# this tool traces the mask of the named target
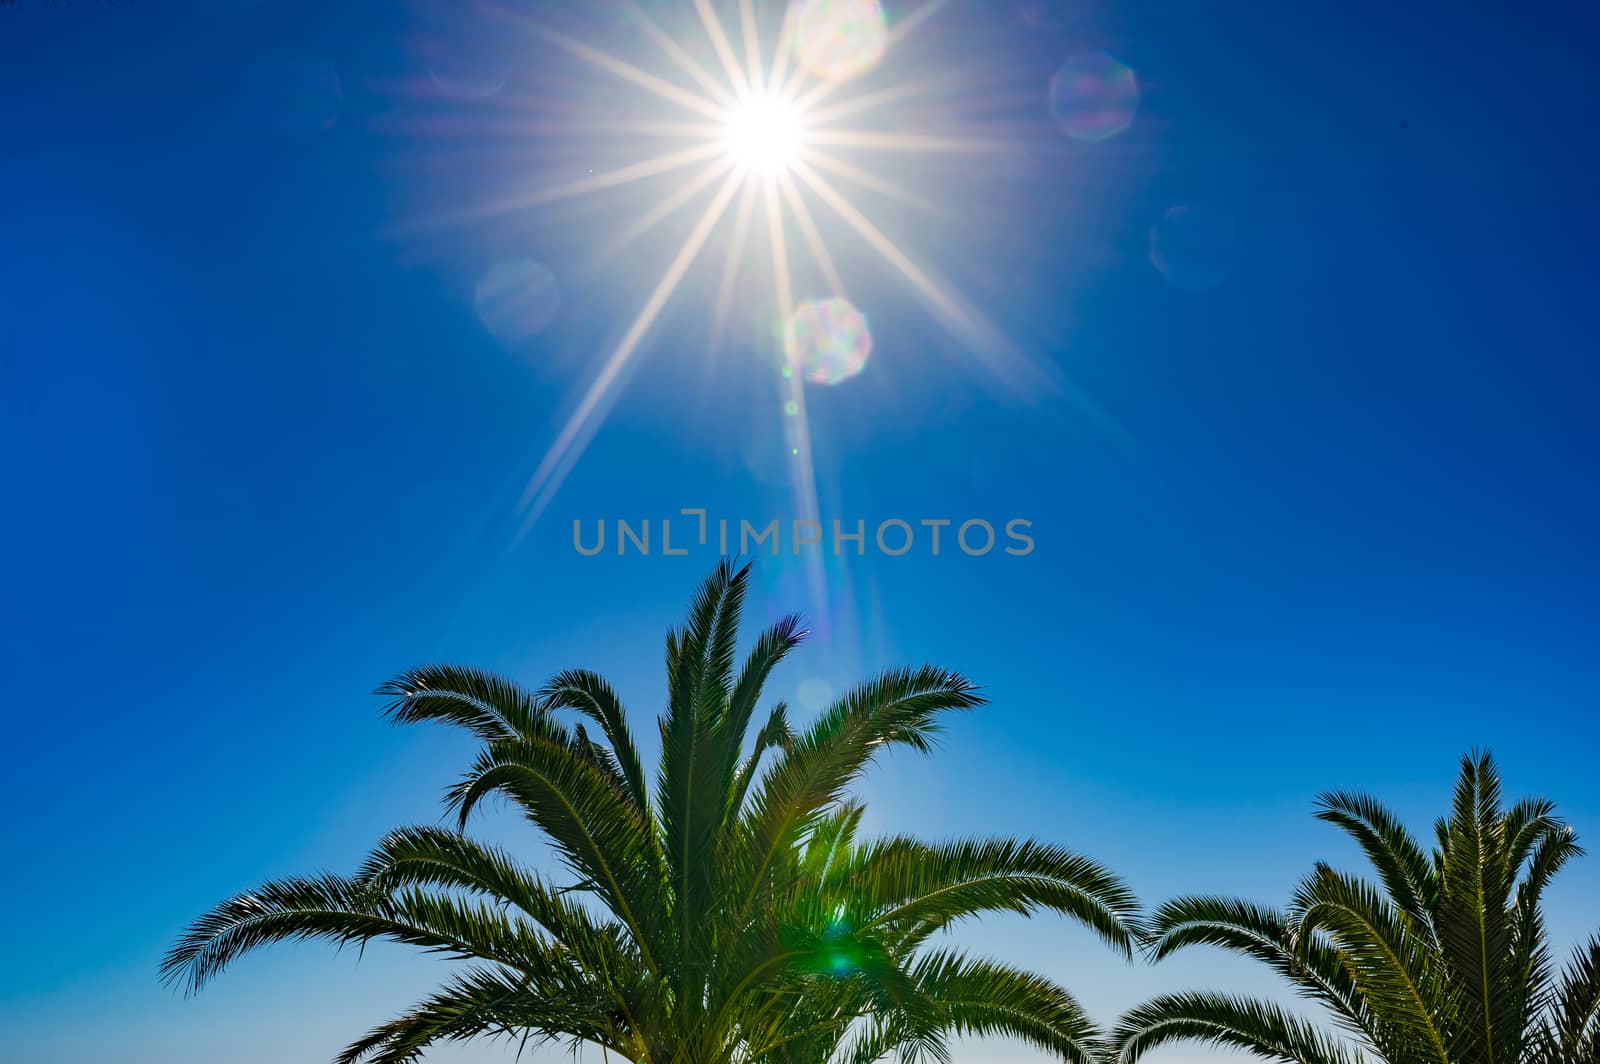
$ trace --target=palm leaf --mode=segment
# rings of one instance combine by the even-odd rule
[[[1111,1035],[1111,1057],[1119,1064],[1133,1064],[1151,1050],[1176,1041],[1199,1041],[1225,1048],[1240,1049],[1268,1059],[1295,1064],[1362,1064],[1361,1057],[1350,1048],[1328,1038],[1311,1025],[1273,1003],[1209,992],[1193,992],[1160,996],[1123,1016]]]
[[[909,838],[862,841],[863,808],[849,790],[880,751],[899,745],[928,752],[945,713],[983,702],[963,676],[930,667],[889,672],[855,689],[797,735],[781,702],[748,734],[766,682],[805,635],[799,619],[789,616],[762,632],[736,672],[736,648],[750,572],[725,562],[699,587],[685,625],[666,639],[667,703],[659,722],[663,748],[651,789],[618,693],[596,672],[564,670],[531,695],[511,680],[473,669],[435,665],[407,672],[381,688],[393,721],[450,723],[477,736],[480,749],[445,798],[458,827],[402,827],[384,837],[351,877],[328,875],[274,881],[221,903],[193,923],[163,961],[163,977],[193,992],[254,948],[307,938],[354,945],[388,939],[468,964],[435,992],[348,1046],[340,1064],[394,1064],[418,1060],[437,1044],[482,1038],[597,1046],[624,1059],[655,1064],[812,1064],[883,1056],[947,1058],[950,1037],[1005,1034],[1077,1064],[1089,1064],[1099,1045],[1094,1028],[1065,989],[1021,970],[924,947],[936,932],[986,912],[1059,913],[1089,926],[1126,956],[1138,930],[1137,908],[1125,884],[1089,858],[1032,840],[982,839],[928,845]],[[491,796],[508,800],[539,832],[560,863],[549,877],[464,833],[473,812]]]

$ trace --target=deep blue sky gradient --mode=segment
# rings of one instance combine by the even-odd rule
[[[1038,547],[1029,557],[912,554],[833,561],[817,640],[775,680],[774,696],[843,686],[874,668],[928,659],[974,676],[994,705],[954,724],[936,761],[894,757],[869,785],[877,829],[1037,833],[1109,860],[1152,902],[1184,889],[1279,899],[1316,857],[1354,858],[1308,812],[1322,788],[1375,789],[1427,829],[1465,749],[1492,746],[1514,791],[1549,793],[1590,840],[1600,839],[1600,657],[1595,336],[1596,10],[1576,3],[1529,15],[1490,5],[1083,3],[1059,28],[1031,28],[1006,5],[957,1],[913,39],[904,58],[1026,146],[998,157],[889,164],[946,212],[934,221],[883,203],[875,216],[1110,420],[1102,425],[1062,395],[1012,393],[933,327],[886,266],[848,256],[853,296],[872,317],[877,348],[859,378],[807,392],[824,519],[1027,518]],[[458,736],[384,726],[370,690],[403,667],[440,658],[500,669],[533,683],[563,666],[592,666],[616,678],[647,736],[662,696],[659,641],[713,558],[577,557],[572,520],[662,519],[694,505],[737,521],[792,517],[781,416],[759,328],[712,351],[703,339],[718,261],[707,261],[656,331],[600,431],[538,524],[518,540],[517,496],[671,245],[595,262],[595,248],[652,201],[647,193],[419,234],[407,226],[537,175],[577,175],[629,147],[526,136],[502,125],[505,101],[440,103],[417,91],[435,22],[410,4],[342,2],[48,4],[0,6],[0,468],[6,495],[0,641],[7,687],[1,1011],[9,1061],[320,1060],[424,989],[434,968],[399,951],[284,948],[246,961],[193,1002],[157,986],[156,960],[189,917],[268,875],[352,866],[387,827],[438,817],[438,795],[468,754]],[[996,920],[978,941],[1062,977],[1105,1019],[1151,991],[1204,979],[1265,988],[1259,972],[1210,958],[1128,969],[1074,930]],[[1101,144],[1066,143],[1049,127],[1044,85],[1061,61],[1106,48],[1137,72],[1144,98],[1132,129]],[[1234,220],[1239,251],[1227,281],[1203,293],[1174,289],[1147,261],[1149,229],[1170,206],[1199,204]],[[536,341],[506,346],[474,314],[473,283],[496,260],[540,258],[562,279],[562,314]],[[293,128],[296,102],[260,80],[283,54],[319,56],[340,74],[343,96],[331,129]],[[532,50],[502,91],[534,109],[616,89]],[[1553,898],[1555,932],[1570,941],[1599,924],[1600,860],[1576,865]],[[758,559],[756,616],[811,607],[795,559]],[[442,1061],[502,1060],[494,1048],[441,1053]],[[581,30],[584,16],[526,6]],[[1027,1059],[989,1046],[975,1060]]]

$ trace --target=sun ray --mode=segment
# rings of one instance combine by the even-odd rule
[[[800,518],[821,528],[819,503],[802,376],[790,367],[790,372],[780,378],[783,386],[785,439],[791,450],[792,487],[795,509]],[[765,181],[765,202],[774,279],[777,292],[781,323],[786,326],[794,315],[795,306],[787,245],[775,176]],[[827,614],[826,582],[820,553],[807,556],[805,568],[813,609],[819,617]],[[784,349],[782,355],[787,365],[789,353]]]
[[[792,177],[787,173],[779,175],[780,188],[805,242],[830,289],[830,294],[839,297],[844,297],[844,284],[825,242]]]
[[[744,78],[723,25],[713,9],[709,0],[695,0],[695,6],[703,26],[723,66],[725,74],[734,87],[736,97],[748,95],[750,87]]]
[[[624,186],[643,179],[677,170],[720,154],[723,149],[716,144],[694,146],[629,165],[537,191],[513,201],[513,206],[538,206],[574,197]]]
[[[1052,378],[1021,356],[990,323],[964,308],[887,236],[809,165],[798,161],[794,168],[797,175],[853,229],[891,265],[901,273],[950,332],[975,356],[999,372],[1006,383],[1019,390],[1038,389],[1054,392],[1059,390]]]
[[[944,317],[959,321],[963,315],[960,309],[927,274],[922,271],[899,247],[869,220],[815,170],[803,163],[797,163],[795,171],[808,186],[893,266],[898,269],[931,306]]]
[[[913,195],[902,186],[842,160],[832,154],[807,148],[801,156],[819,169],[827,170],[867,190],[881,194],[899,203],[932,213],[939,213],[939,208],[927,199]]]
[[[636,240],[691,200],[717,179],[725,175],[734,164],[731,160],[718,160],[707,167],[703,171],[639,218],[597,253],[596,260],[605,261],[620,253]]]
[[[722,146],[715,144],[703,144],[658,156],[614,170],[592,175],[573,181],[413,221],[393,229],[395,236],[413,236],[454,227],[512,212],[620,187],[708,160],[722,153]]]
[[[777,183],[775,177],[768,177],[763,183],[768,231],[773,259],[774,280],[777,290],[781,319],[787,321],[793,311],[792,277],[790,272],[787,245],[780,207],[777,196]]]
[[[763,92],[765,88],[764,65],[754,7],[753,0],[739,0],[740,16],[747,66],[747,78],[753,94]]]
[[[875,154],[973,156],[1016,149],[1020,139],[966,125],[924,133],[904,110],[877,123],[887,129],[839,127],[940,89],[929,77],[834,95],[866,70],[831,79],[795,46],[801,28],[794,3],[761,5],[752,0],[693,0],[713,61],[646,14],[639,0],[623,0],[652,46],[650,70],[551,30],[538,31],[560,49],[708,122],[612,120],[593,123],[535,121],[537,128],[686,137],[690,145],[478,209],[479,214],[544,204],[611,190],[709,161],[687,177],[656,185],[598,254],[604,261],[618,257],[678,212],[704,209],[649,295],[587,385],[527,484],[518,505],[522,537],[545,511],[597,432],[628,371],[715,232],[727,234],[709,339],[714,356],[741,299],[764,211],[783,371],[778,380],[783,413],[778,417],[797,518],[817,522],[819,493],[806,400],[810,385],[788,332],[797,313],[796,282],[846,298],[834,235],[859,239],[908,284],[911,294],[957,345],[1003,384],[1030,399],[1074,389],[1025,355],[928,263],[899,246],[853,199],[861,192],[934,214],[949,213],[860,161]],[[896,47],[946,5],[944,0],[928,0],[870,44]],[[803,563],[814,606],[825,611],[826,576],[820,555]],[[782,23],[761,21],[782,9]],[[758,300],[762,320],[771,312]]]
[[[726,111],[715,104],[617,57],[546,27],[536,26],[534,31],[572,54],[654,93],[664,100],[678,104],[718,122],[725,120]]]
[[[637,4],[630,4],[630,10],[642,29],[672,61],[689,76],[718,104],[728,110],[737,106],[737,98],[726,85],[717,82],[715,78],[698,63]]]
[[[746,246],[757,193],[757,186],[752,182],[745,182],[724,263],[714,315],[712,338],[714,343],[723,335],[731,312],[735,283],[738,278],[738,267]]]
[[[586,118],[578,119],[560,119],[523,117],[493,118],[451,116],[418,123],[406,123],[403,130],[434,135],[465,137],[489,134],[524,137],[593,136],[599,134],[626,134],[700,141],[717,138],[724,127],[724,122]]]
[[[777,43],[772,67],[764,87],[766,92],[773,95],[783,95],[786,88],[785,81],[790,60],[795,45],[796,18],[794,5],[786,7]]]
[[[871,150],[926,154],[946,153],[959,154],[974,154],[997,153],[1015,146],[1013,142],[1001,140],[864,130],[834,129],[809,129],[806,135],[807,143],[824,146],[865,148]]]
[[[516,118],[497,122],[482,121],[469,124],[451,118],[448,128],[442,122],[436,129],[457,133],[472,133],[491,132],[533,137],[570,136],[581,135],[586,137],[598,134],[624,134],[685,140],[705,141],[719,137],[724,123],[644,120],[550,119],[532,119]]]
[[[709,205],[627,331],[613,351],[534,473],[519,502],[518,508],[528,510],[517,537],[526,534],[544,510],[597,427],[595,415],[705,243],[740,185],[740,175],[732,172]]]
[[[865,112],[885,104],[897,102],[927,92],[934,84],[928,80],[905,82],[872,92],[863,94],[825,108],[810,108],[805,111],[808,124],[823,126],[840,119]]]

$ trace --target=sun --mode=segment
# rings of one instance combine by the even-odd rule
[[[495,212],[602,194],[692,168],[693,172],[629,223],[614,247],[625,247],[693,201],[704,204],[669,262],[596,370],[518,499],[522,536],[537,521],[599,427],[629,367],[714,236],[725,235],[721,276],[709,332],[714,342],[724,334],[744,277],[752,271],[770,276],[774,336],[805,338],[818,327],[846,328],[830,352],[840,357],[807,377],[805,357],[785,348],[780,380],[783,441],[790,456],[796,515],[806,521],[820,522],[804,387],[808,382],[832,384],[854,374],[871,343],[834,256],[836,233],[852,237],[898,273],[932,319],[989,371],[1017,390],[1054,389],[1055,381],[1031,363],[986,317],[886,233],[855,198],[858,191],[908,207],[924,207],[895,180],[852,157],[960,155],[982,156],[1016,147],[1012,138],[943,134],[924,127],[923,110],[890,111],[922,95],[935,82],[912,78],[863,89],[858,86],[894,46],[940,11],[949,0],[923,0],[890,29],[881,0],[692,0],[713,63],[705,66],[687,41],[653,20],[644,3],[625,3],[631,24],[654,43],[661,62],[640,65],[539,23],[529,24],[548,43],[683,112],[664,120],[624,115],[587,122],[586,130],[662,139],[663,148],[611,169],[541,188],[494,205]],[[758,5],[784,15],[775,40],[763,43]],[[821,564],[807,567],[815,604],[825,603]],[[737,34],[730,33],[717,9],[737,5]],[[747,253],[763,243],[771,257],[765,268]],[[851,119],[886,111],[863,127]]]
[[[802,145],[802,126],[800,113],[793,103],[775,94],[756,92],[746,96],[730,113],[724,133],[723,144],[730,158],[744,173],[774,176],[786,172],[798,156]]]

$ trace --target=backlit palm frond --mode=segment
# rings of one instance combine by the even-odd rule
[[[599,726],[607,742],[624,785],[624,791],[640,810],[649,811],[649,803],[641,760],[620,699],[610,684],[597,674],[586,670],[566,670],[556,675],[540,689],[538,696],[549,709],[573,709],[589,718]]]
[[[1182,948],[1198,945],[1216,946],[1255,958],[1340,1014],[1353,1026],[1364,1028],[1365,1007],[1338,951],[1319,935],[1302,936],[1298,943],[1288,917],[1283,911],[1239,899],[1211,896],[1178,897],[1161,905],[1150,918],[1145,937],[1146,949],[1152,960],[1160,961]]]
[[[973,708],[984,703],[973,684],[957,674],[927,666],[889,672],[845,695],[802,733],[794,737],[765,775],[743,813],[740,851],[746,862],[740,874],[742,905],[747,909],[782,852],[799,846],[825,811],[841,799],[845,790],[879,752],[897,743],[927,751],[944,712]]]
[[[597,920],[586,908],[571,901],[569,892],[553,889],[533,872],[520,866],[504,851],[478,843],[459,833],[430,826],[418,826],[391,831],[364,863],[356,879],[382,893],[416,887],[466,891],[515,909],[529,919],[586,969],[607,970],[624,979],[632,971],[634,979],[642,978],[639,953],[622,924]]]
[[[555,1039],[557,1030],[621,1053],[628,1039],[616,1029],[613,1015],[591,991],[581,990],[574,994],[537,993],[526,978],[491,969],[475,968],[453,977],[446,986],[395,1019],[379,1026],[338,1055],[335,1064],[409,1064],[422,1059],[425,1051],[436,1043],[464,1041],[484,1036],[496,1036],[521,1041],[534,1031],[533,1044]]]
[[[787,749],[793,741],[794,733],[788,719],[788,705],[780,701],[771,710],[767,721],[757,733],[752,748],[741,763],[733,779],[728,798],[728,823],[736,826],[751,784],[756,777],[765,755],[773,750]]]
[[[1438,902],[1440,884],[1428,856],[1414,837],[1388,808],[1369,795],[1340,791],[1323,793],[1318,799],[1317,817],[1342,828],[1354,838],[1373,865],[1393,903],[1417,924],[1432,934],[1432,913]]]
[[[727,791],[733,768],[724,768],[716,726],[726,706],[733,667],[733,639],[748,580],[748,568],[736,569],[725,559],[701,585],[691,606],[689,621],[670,644],[676,647],[669,675],[667,711],[661,725],[662,749],[657,795],[667,887],[664,900],[671,912],[673,939],[684,952],[677,960],[695,973],[706,970],[705,938],[690,931],[705,924],[713,899],[711,860],[727,810]],[[687,986],[683,990],[684,1008],[692,1013],[701,1007],[704,995]]]
[[[1377,886],[1320,864],[1302,884],[1286,912],[1226,898],[1179,898],[1158,908],[1145,946],[1157,960],[1190,945],[1218,946],[1263,961],[1308,997],[1325,1005],[1365,1055],[1397,1064],[1596,1064],[1592,1008],[1600,1008],[1600,952],[1585,966],[1581,954],[1561,987],[1554,987],[1542,906],[1546,886],[1567,861],[1582,851],[1550,801],[1538,797],[1504,805],[1499,772],[1487,752],[1463,757],[1448,814],[1435,823],[1436,849],[1428,855],[1386,807],[1365,795],[1334,791],[1321,796],[1317,815],[1353,836],[1379,875]],[[1284,1022],[1237,999],[1214,995],[1182,995],[1157,1001],[1126,1017],[1118,1038],[1137,1049],[1146,1034],[1220,1041],[1276,1059],[1289,1059],[1291,1034],[1303,1053],[1326,1055]]]
[[[766,683],[772,672],[808,635],[799,615],[788,615],[768,628],[759,636],[730,692],[726,717],[720,724],[720,729],[727,735],[738,740],[732,749],[737,754]]]
[[[659,868],[649,825],[602,770],[567,746],[542,738],[519,738],[489,743],[448,797],[463,826],[478,803],[491,794],[500,793],[511,799],[552,842],[563,861],[625,926],[639,945],[650,967],[657,967],[655,955],[659,951],[661,906]]]
[[[223,902],[195,921],[162,962],[163,979],[195,991],[245,954],[273,942],[323,939],[342,944],[363,944],[380,938],[460,959],[493,961],[533,977],[554,978],[565,976],[569,963],[532,924],[509,917],[499,909],[418,890],[382,891],[359,879],[327,875],[273,881]]]
[[[431,665],[408,671],[381,686],[377,692],[392,699],[383,710],[390,719],[401,724],[436,721],[467,728],[485,742],[535,734],[562,734],[535,697],[512,681],[478,669],[449,665]]]
[[[1470,1041],[1485,1064],[1509,1064],[1517,1059],[1524,1021],[1516,979],[1521,975],[1512,963],[1513,925],[1509,911],[1517,869],[1507,861],[1507,817],[1502,807],[1500,781],[1490,754],[1477,752],[1463,759],[1446,828],[1440,836],[1441,897],[1436,917],[1441,955],[1457,993],[1456,1004],[1460,1011],[1460,1038]]]
[[[1133,1064],[1151,1050],[1176,1041],[1197,1041],[1224,1048],[1241,1049],[1266,1059],[1293,1064],[1362,1064],[1362,1058],[1354,1049],[1324,1035],[1314,1026],[1288,1012],[1274,1003],[1210,992],[1191,992],[1160,996],[1123,1016],[1111,1036],[1111,1060],[1116,1064]]]
[[[659,720],[662,750],[651,788],[617,691],[596,673],[568,669],[531,694],[511,681],[472,669],[436,665],[406,673],[384,687],[387,715],[402,723],[438,721],[464,728],[480,740],[478,752],[446,797],[458,827],[407,826],[387,834],[352,876],[301,877],[272,882],[223,902],[194,922],[162,963],[164,978],[195,991],[245,953],[273,942],[316,938],[344,945],[391,940],[470,965],[433,994],[348,1047],[341,1064],[414,1062],[439,1043],[497,1037],[600,1047],[624,1060],[654,1064],[819,1064],[887,1055],[945,1060],[948,1040],[961,1035],[1007,1035],[1077,1064],[1089,1064],[1097,1043],[1094,1029],[1065,990],[1037,976],[990,962],[922,949],[930,937],[960,920],[995,911],[1059,913],[1087,925],[1126,955],[1138,929],[1137,909],[1125,884],[1088,858],[1034,841],[970,840],[934,845],[907,838],[861,840],[864,807],[849,791],[879,751],[898,745],[929,751],[944,713],[982,704],[971,682],[933,667],[891,671],[855,689],[797,734],[781,702],[752,730],[767,679],[805,634],[792,616],[766,629],[736,670],[736,643],[751,570],[724,563],[699,587],[685,625],[666,640],[667,705]],[[473,811],[490,796],[507,800],[552,848],[561,868],[548,877],[464,833]]]
[[[932,1020],[919,1032],[915,1020],[907,1020],[904,1034],[920,1047],[943,1042],[950,1037],[1005,1037],[1072,1064],[1097,1064],[1103,1053],[1101,1034],[1073,996],[1064,988],[1036,974],[951,951],[941,951],[924,956],[910,971],[917,993],[929,1003],[926,1012]]]
[[[1567,1059],[1575,1064],[1595,1064],[1600,1061],[1600,936],[1595,936],[1576,952],[1566,969],[1552,1009],[1554,1029],[1558,1032]]]
[[[1296,940],[1309,946],[1325,934],[1342,959],[1362,1003],[1381,1026],[1399,1035],[1419,1060],[1448,1064],[1451,1058],[1442,1007],[1452,1006],[1455,998],[1435,952],[1419,928],[1380,891],[1368,883],[1319,863],[1314,873],[1297,889],[1291,909]]]
[[[866,846],[849,863],[833,871],[838,890],[856,900],[865,910],[868,927],[891,929],[914,943],[963,919],[990,911],[1012,911],[1026,916],[1045,909],[1071,917],[1091,929],[1122,954],[1131,957],[1137,926],[1137,903],[1127,886],[1105,867],[1078,853],[1030,840],[974,839],[934,845],[907,838],[896,838]]]

